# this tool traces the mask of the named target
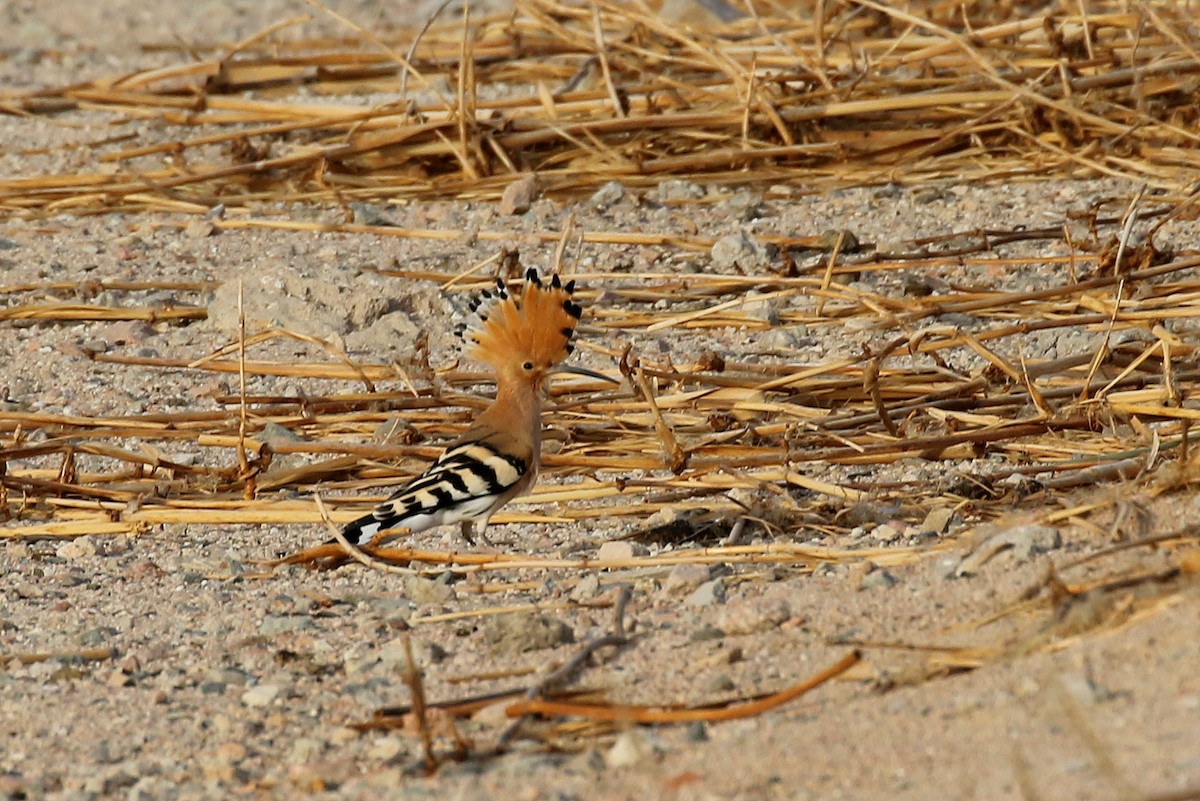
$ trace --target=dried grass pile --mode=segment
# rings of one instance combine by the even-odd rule
[[[97,163],[78,173],[0,178],[0,209],[43,213],[146,209],[201,212],[220,202],[231,208],[262,201],[322,202],[447,197],[494,198],[519,174],[536,171],[548,192],[581,193],[614,179],[632,186],[653,185],[667,176],[731,183],[766,182],[809,187],[946,178],[989,179],[1037,175],[1131,177],[1170,189],[1192,180],[1199,165],[1196,96],[1200,41],[1190,11],[1171,3],[923,3],[921,15],[869,0],[816,3],[816,14],[780,3],[735,4],[736,19],[693,27],[661,16],[640,3],[518,0],[510,14],[435,22],[426,31],[364,30],[347,21],[347,38],[310,40],[294,35],[292,19],[243,42],[181,53],[178,65],[22,94],[0,90],[0,113],[51,114],[74,109],[178,125],[179,139],[160,143],[96,142]]]

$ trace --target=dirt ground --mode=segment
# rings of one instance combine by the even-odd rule
[[[1106,548],[1189,526],[1200,502],[1190,491],[1150,495],[1144,485],[1084,487],[1015,506],[986,528],[955,516],[935,531],[889,524],[894,511],[883,501],[862,503],[857,525],[784,532],[779,540],[859,555],[804,565],[613,570],[592,582],[562,571],[512,570],[505,591],[483,595],[473,580],[417,579],[350,566],[323,572],[288,567],[260,576],[257,563],[324,540],[320,526],[163,525],[136,536],[28,540],[15,520],[0,532],[0,794],[9,799],[171,798],[734,799],[1135,799],[1200,797],[1200,599],[1192,579],[1198,564],[1169,548]],[[38,297],[17,285],[133,279],[216,281],[226,291],[179,293],[170,301],[210,307],[211,319],[183,324],[0,322],[0,399],[8,411],[120,417],[158,410],[213,410],[237,380],[195,370],[128,367],[91,361],[84,350],[195,360],[230,342],[229,288],[244,280],[247,308],[297,331],[342,342],[354,359],[407,363],[417,334],[427,331],[434,360],[448,361],[462,300],[432,283],[388,278],[370,268],[395,265],[451,273],[496,254],[497,243],[261,230],[198,231],[172,215],[61,216],[44,219],[0,218],[0,280],[8,306]],[[632,191],[614,202],[538,200],[526,214],[504,217],[489,203],[429,203],[381,209],[394,225],[449,230],[507,229],[528,266],[548,267],[554,250],[530,235],[575,226],[721,237],[742,231],[807,235],[849,228],[863,241],[897,243],[964,230],[1053,223],[1105,196],[1118,208],[1137,189],[1111,180],[998,184],[855,188],[821,195],[767,193],[752,220],[733,214],[733,189],[698,187],[715,201],[681,207]],[[628,587],[630,644],[589,664],[581,683],[622,704],[704,704],[777,692],[862,647],[865,661],[839,679],[769,713],[729,722],[554,733],[562,749],[519,737],[504,756],[449,759],[431,777],[414,774],[421,743],[410,731],[360,733],[350,727],[384,706],[408,704],[401,635],[409,633],[430,700],[456,698],[528,685],[531,672],[569,659],[582,642],[609,631],[613,593]],[[84,3],[71,0],[11,0],[0,7],[0,87],[53,85],[165,63],[167,56],[134,43],[237,41],[275,20],[312,11],[301,2]],[[751,348],[812,364],[854,355],[871,333],[836,327],[760,332],[714,329],[629,334],[596,326],[584,331],[580,363],[612,373],[622,347],[686,360],[705,350],[727,355]],[[87,144],[138,127],[72,112],[39,118],[0,115],[0,174],[53,173],[88,163]],[[526,523],[495,526],[491,535],[502,552],[578,556],[644,527],[646,521],[598,515],[585,525]],[[710,254],[658,248],[589,245],[579,253],[597,288],[637,285],[643,274],[713,270]],[[1053,281],[1053,265],[1006,272],[948,263],[935,277],[1023,289]],[[1048,609],[1049,566],[1074,585],[1128,573],[1159,578]],[[915,458],[886,466],[830,469],[826,480],[886,481],[937,476],[949,467]],[[350,390],[352,383],[257,376],[251,392],[295,396]],[[1030,359],[1090,352],[1093,334],[1072,332],[1027,340]],[[494,707],[459,727],[480,755],[505,725]],[[413,9],[361,1],[330,4],[354,19],[399,18]],[[1200,248],[1200,224],[1181,220],[1160,232],[1180,253]],[[1119,497],[1084,524],[1046,522],[1056,510]],[[263,359],[320,358],[309,345],[274,342],[255,353]],[[1014,545],[964,571],[963,561],[997,535]],[[1016,244],[1007,253],[1061,255],[1061,244]],[[422,535],[428,547],[456,547],[449,531]],[[110,291],[105,301],[145,304],[147,295]],[[1035,595],[1045,603],[1024,614],[1000,614]],[[30,458],[7,464],[9,474],[44,464]],[[179,460],[207,458],[182,446],[166,455]],[[112,656],[83,662],[78,655],[105,648]],[[402,298],[400,305],[373,308],[371,298]],[[147,124],[140,137],[171,136]],[[438,728],[440,754],[453,745]]]

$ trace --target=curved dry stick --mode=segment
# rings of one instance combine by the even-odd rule
[[[648,724],[662,724],[701,721],[713,722],[740,719],[759,715],[793,700],[850,669],[860,661],[861,655],[857,649],[826,669],[780,692],[749,702],[730,707],[677,709],[648,706],[636,706],[581,704],[540,700],[523,701],[510,705],[505,712],[512,718],[532,714],[580,717],[594,720]]]

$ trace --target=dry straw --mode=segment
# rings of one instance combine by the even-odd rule
[[[889,252],[808,235],[766,237],[787,251],[823,250],[816,264],[754,274],[579,274],[580,283],[607,293],[591,324],[615,334],[668,333],[684,347],[698,333],[794,326],[862,332],[863,353],[812,364],[778,349],[755,361],[711,354],[675,361],[596,348],[624,368],[622,391],[587,382],[556,386],[546,421],[563,441],[529,507],[508,507],[494,521],[569,523],[602,514],[641,526],[649,513],[669,510],[676,524],[643,535],[684,544],[672,551],[617,562],[385,549],[374,557],[424,568],[491,574],[659,569],[684,562],[771,563],[806,571],[823,562],[870,560],[881,565],[922,557],[930,547],[837,550],[794,545],[796,538],[849,529],[843,512],[861,502],[897,502],[897,515],[915,522],[942,506],[974,522],[1001,514],[1026,492],[1050,495],[1099,480],[1138,480],[1153,493],[1194,482],[1191,384],[1200,377],[1190,332],[1200,320],[1200,258],[1162,253],[1132,231],[1195,213],[1192,194],[1171,194],[1195,179],[1200,160],[1195,94],[1200,68],[1194,20],[1176,5],[1104,2],[1056,5],[1029,17],[1021,4],[924,3],[922,17],[867,0],[819,4],[823,18],[792,16],[787,3],[760,3],[731,22],[698,28],[666,21],[636,3],[517,0],[513,13],[343,39],[297,40],[274,30],[195,60],[191,48],[173,66],[35,91],[0,90],[0,113],[53,116],[64,112],[161,121],[189,133],[174,141],[97,143],[97,162],[71,173],[0,177],[0,210],[30,217],[115,211],[201,214],[222,203],[228,215],[215,226],[455,239],[456,231],[250,217],[263,202],[333,204],[443,197],[496,198],[517,176],[535,171],[549,193],[584,193],[610,180],[645,188],[670,177],[807,190],[841,184],[1117,175],[1156,189],[1117,209],[1098,204],[1085,243],[1067,225],[950,233]],[[325,342],[321,361],[281,363],[254,358],[258,343],[290,332],[250,334],[223,351],[185,360],[95,353],[96,361],[136,369],[238,374],[243,391],[205,408],[115,417],[0,409],[0,513],[10,522],[0,536],[35,539],[125,533],[164,523],[288,523],[319,531],[318,490],[334,523],[349,520],[429,462],[483,402],[465,391],[479,376],[454,370],[428,388],[391,364],[353,363]],[[204,317],[199,285],[83,282],[0,287],[7,326],[113,319],[182,324]],[[918,278],[953,263],[980,270],[1028,267],[1035,258],[997,254],[996,244],[1060,240],[1057,284],[1019,294],[966,285],[894,297],[846,275],[902,270]],[[1051,582],[1034,608],[1063,608],[1152,586],[1174,593],[1195,569],[1077,588]],[[940,651],[921,671],[958,669],[1079,635],[1048,627],[1004,648]],[[1094,352],[1041,360],[1023,357],[1033,334],[1077,330],[1104,335]],[[579,241],[704,251],[712,241],[684,235],[579,229]],[[313,397],[258,397],[244,388],[261,375],[348,382],[344,392]],[[845,469],[905,460],[946,464],[943,480],[868,481]],[[439,282],[447,292],[473,291],[486,279],[478,265],[460,274],[393,270],[396,279]],[[398,414],[420,434],[418,441],[370,442],[375,428]],[[748,519],[767,534],[767,544],[700,546],[740,532]],[[1072,504],[1046,519],[1083,520],[1116,500]],[[166,287],[193,305],[138,306],[142,293]],[[269,423],[296,430],[296,441],[265,441]],[[390,99],[367,108],[343,100],[367,91]],[[130,300],[123,306],[90,304],[99,290]],[[180,447],[205,453],[198,463],[171,460]],[[337,556],[333,547],[299,555],[300,562]],[[508,231],[479,231],[479,241],[506,241]],[[303,458],[285,469],[272,460],[285,453]],[[1148,609],[1162,594],[1137,596]]]
[[[669,176],[739,184],[751,181],[812,187],[897,180],[990,179],[1031,175],[1122,176],[1170,189],[1190,182],[1200,164],[1194,95],[1200,63],[1193,19],[1184,7],[1106,2],[1047,7],[1032,15],[1017,4],[926,3],[921,16],[868,0],[821,4],[822,20],[785,4],[765,2],[727,23],[691,26],[665,20],[640,3],[518,0],[510,14],[439,20],[418,36],[411,30],[368,31],[339,17],[352,38],[300,39],[287,22],[198,60],[191,45],[176,65],[40,90],[0,91],[0,112],[49,115],[71,109],[157,120],[197,132],[176,141],[98,143],[100,162],[80,172],[0,179],[0,209],[46,213],[133,209],[201,213],[219,202],[230,208],[267,200],[333,203],[442,196],[497,197],[514,175],[534,171],[549,192],[583,192],[612,179],[647,187]],[[390,98],[366,108],[340,99],[368,92]]]

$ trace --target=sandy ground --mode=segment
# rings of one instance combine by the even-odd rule
[[[872,571],[850,562],[800,568],[617,571],[592,584],[554,572],[511,571],[509,591],[482,597],[470,581],[417,580],[350,567],[324,573],[290,568],[257,578],[253,564],[323,540],[322,531],[308,526],[163,526],[134,539],[93,537],[73,542],[0,540],[0,657],[113,648],[116,657],[86,664],[66,657],[0,669],[0,793],[12,799],[301,797],[507,799],[1119,799],[1200,796],[1200,604],[1188,571],[1165,578],[1144,595],[1094,599],[1061,616],[1016,615],[976,626],[1044,583],[1048,564],[1064,565],[1129,537],[1171,531],[1194,519],[1200,500],[1186,493],[1145,498],[1127,490],[1141,528],[1124,531],[1114,513],[1083,526],[1033,530],[1030,548],[1006,550],[965,578],[954,572],[979,539],[958,519],[941,535],[884,538],[875,518],[839,536],[799,530],[789,540],[847,549],[920,547],[921,554]],[[428,331],[433,353],[447,353],[456,309],[434,284],[403,285],[368,269],[395,263],[448,272],[494,255],[496,245],[267,231],[189,232],[171,217],[0,218],[0,284],[124,279],[247,281],[247,293],[304,298],[283,312],[289,325],[343,340],[353,357],[405,362],[417,331]],[[628,729],[572,740],[560,751],[520,738],[504,757],[449,761],[430,778],[412,775],[420,743],[406,731],[360,734],[345,724],[367,719],[377,707],[408,703],[400,636],[409,630],[433,700],[522,686],[530,677],[478,678],[492,671],[539,668],[569,658],[579,643],[608,630],[612,593],[629,587],[632,644],[590,666],[582,682],[621,702],[698,704],[776,692],[846,655],[848,642],[1013,647],[926,677],[928,653],[868,646],[866,666],[772,713],[727,723]],[[898,242],[982,226],[1005,228],[1057,220],[1102,196],[1127,197],[1132,188],[1109,182],[1032,182],[999,186],[946,186],[933,195],[899,187],[855,189],[822,196],[768,197],[754,220],[737,219],[721,201],[683,209],[632,195],[612,206],[541,200],[526,215],[501,219],[490,205],[448,203],[386,209],[396,225],[449,229],[508,227],[530,266],[549,265],[552,248],[531,245],[525,234],[559,230],[570,213],[579,226],[721,236],[742,230],[814,234],[846,227],[865,241]],[[193,359],[229,342],[229,333],[210,321],[183,325],[0,325],[0,386],[10,409],[115,416],[178,408],[212,409],[231,382],[196,371],[118,368],[85,359],[83,349]],[[0,84],[49,85],[161,63],[165,56],[129,46],[144,41],[234,41],[308,7],[292,2],[88,3],[10,1],[0,9]],[[0,169],[12,175],[68,169],[88,156],[71,145],[101,139],[95,115],[0,119]],[[492,531],[501,550],[540,554],[587,554],[638,525],[599,517],[589,526],[510,525]],[[591,269],[627,286],[642,272],[708,269],[708,256],[644,248],[588,247],[580,254]],[[854,332],[833,329],[774,336],[754,345],[791,348],[797,360],[821,361],[855,353],[862,343]],[[746,343],[738,331],[670,332],[631,339],[642,353],[732,352]],[[1180,563],[1175,553],[1135,547],[1068,570],[1075,583],[1127,571],[1164,571]],[[548,647],[524,651],[534,615],[453,616],[461,612],[536,601],[548,605]],[[252,392],[312,395],[349,388],[346,384],[256,377]],[[934,476],[946,466],[914,462],[857,471],[860,481]],[[1090,351],[1090,338],[1029,339],[1032,357]],[[487,713],[461,730],[478,754],[492,742],[503,723]],[[1200,225],[1182,221],[1163,231],[1181,251],[1200,245]],[[1011,288],[1038,286],[1045,272],[972,275]],[[333,5],[359,20],[405,11],[365,1]],[[1018,507],[992,531],[1013,532],[1048,510]],[[362,298],[404,296],[404,303],[381,314],[360,308]],[[316,358],[315,351],[275,344],[264,358]],[[630,337],[593,331],[595,343],[620,350]],[[1089,488],[1060,499],[1065,506],[1115,491]],[[580,361],[601,370],[614,365],[587,351]],[[212,296],[183,293],[174,302],[208,304]],[[953,282],[969,268],[950,266],[936,277]],[[114,293],[112,302],[146,302],[146,296]],[[431,545],[452,545],[450,534],[430,533]],[[413,626],[413,620],[440,614],[445,621]]]

